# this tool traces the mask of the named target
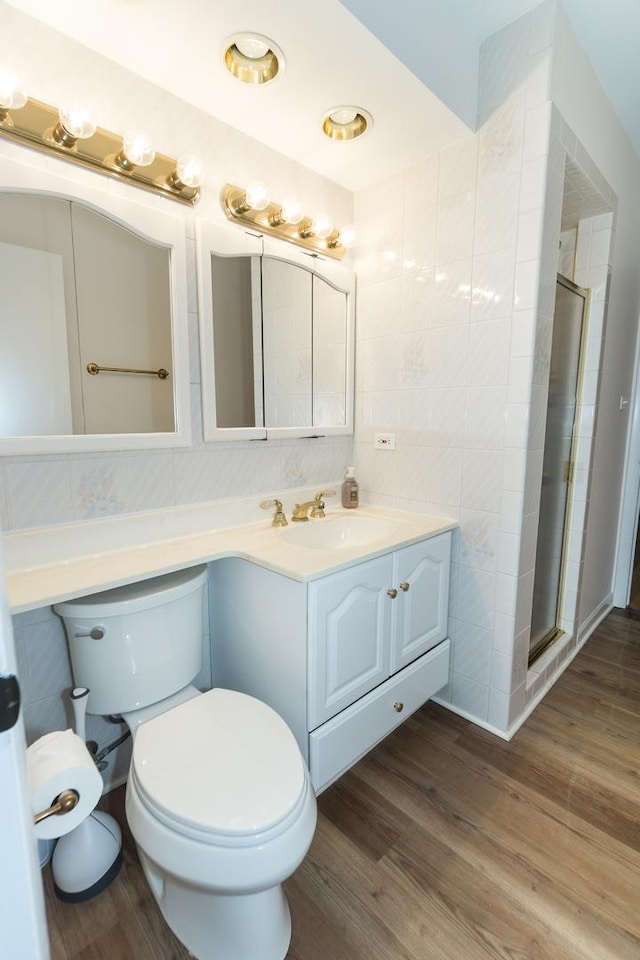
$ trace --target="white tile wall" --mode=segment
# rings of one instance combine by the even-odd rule
[[[370,191],[355,197],[359,233],[372,237],[367,249],[358,255],[359,299],[363,312],[359,330],[358,375],[357,462],[364,495],[380,503],[394,493],[397,506],[406,500],[449,505],[461,524],[452,580],[451,628],[454,650],[451,681],[446,695],[458,710],[487,722],[490,690],[494,693],[492,720],[507,720],[517,607],[518,568],[534,332],[545,168],[534,160],[540,150],[538,132],[543,120],[539,109],[530,127],[528,184],[525,195],[528,216],[520,221],[520,197],[527,108],[523,89],[493,110],[477,135],[425,162],[424,175],[431,201],[435,174],[438,170],[438,200],[435,218],[429,206],[428,250],[436,219],[435,272],[412,290],[411,324],[421,323],[423,339],[407,347],[413,354],[412,368],[402,364],[389,324],[382,326],[382,312],[402,329],[407,321],[388,305],[397,285],[397,276],[385,278],[385,269],[372,270],[373,263],[383,265],[387,239],[376,232],[380,214],[372,204]],[[392,454],[371,450],[372,432],[396,423],[397,447]],[[398,227],[399,207],[389,209],[391,234],[411,238],[412,250],[419,247],[414,228]],[[518,249],[531,260],[519,271],[517,329],[512,339],[514,295]],[[414,166],[404,181],[414,190],[419,176]],[[405,204],[406,219],[413,220],[413,205]],[[379,197],[386,196],[386,185],[381,185]],[[498,645],[492,667],[494,641]],[[505,471],[507,492],[502,491]]]
[[[455,629],[453,659],[453,669],[455,673],[487,686],[489,683],[491,667],[491,636],[489,632],[480,628],[464,622],[458,622]]]
[[[478,133],[378,188],[355,196],[359,234],[370,238],[356,260],[359,281],[358,402],[356,421],[356,460],[365,498],[420,510],[446,506],[461,523],[452,570],[451,601],[452,668],[449,686],[439,696],[458,710],[506,731],[525,710],[531,696],[526,677],[550,350],[567,141],[576,159],[581,148],[551,108],[549,90],[555,3],[546,2],[487,41],[481,52],[480,128]],[[590,285],[595,287],[590,333],[593,346],[587,358],[589,391],[583,398],[582,431],[590,435],[596,411],[594,390],[600,359],[599,302],[605,298],[609,220],[598,221],[598,239],[578,246]],[[421,290],[407,303],[394,301],[401,271],[398,235],[418,251],[422,229],[425,250],[432,251],[436,179],[437,197],[434,272],[426,261]],[[374,431],[394,429],[398,446],[393,453],[373,451],[371,442]],[[412,366],[403,361],[402,339],[393,337],[408,326],[423,331],[423,338],[404,348],[414,352]],[[567,604],[575,600],[581,565],[571,565]],[[411,193],[420,196],[424,177],[424,227]],[[573,525],[579,558],[582,542],[577,525],[580,507],[576,500]],[[576,497],[588,490],[588,466],[576,486]],[[384,255],[395,249],[395,260]]]

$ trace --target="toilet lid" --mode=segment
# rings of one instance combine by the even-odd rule
[[[279,715],[264,703],[241,693],[218,688],[200,695],[142,724],[135,735],[132,760],[138,789],[148,804],[180,829],[180,825],[215,834],[237,836],[260,832],[273,827],[290,813],[301,795],[305,784],[305,769],[300,751],[291,731]]]

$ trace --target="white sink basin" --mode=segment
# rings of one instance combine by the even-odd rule
[[[329,517],[294,524],[281,531],[281,538],[292,545],[314,549],[323,549],[327,550],[348,548],[366,545],[389,536],[398,525],[390,520],[354,515]]]

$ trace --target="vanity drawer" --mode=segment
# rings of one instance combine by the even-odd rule
[[[450,641],[446,640],[318,728],[309,735],[309,763],[312,781],[316,792],[320,791],[360,758],[448,682]],[[394,705],[402,703],[402,708],[399,712]]]

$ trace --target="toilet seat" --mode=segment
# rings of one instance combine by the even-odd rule
[[[138,795],[151,814],[177,833],[211,844],[241,846],[270,840],[287,830],[305,802],[306,772],[298,746],[290,730],[278,714],[261,701],[235,691],[217,688],[200,695],[142,724],[135,735],[130,776],[134,777]]]

